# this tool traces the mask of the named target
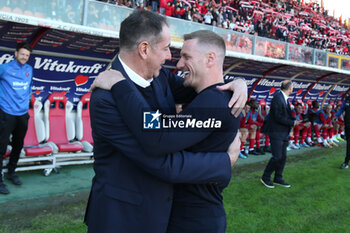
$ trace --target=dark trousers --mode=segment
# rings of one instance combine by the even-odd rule
[[[274,171],[275,173],[274,181],[279,181],[283,180],[283,179],[282,175],[286,161],[287,149],[288,144],[288,140],[272,139],[271,140],[271,146],[272,156],[267,165],[265,169],[262,178],[270,181],[271,175]]]
[[[8,173],[12,173],[14,172],[18,162],[21,150],[22,150],[25,136],[27,131],[29,115],[27,113],[23,115],[19,116],[10,115],[4,112],[0,108],[0,180],[2,180],[2,176],[3,156],[5,155],[7,148],[8,143],[9,145],[9,138],[12,133],[12,141],[11,139],[12,150],[10,155],[10,159],[8,165]]]
[[[344,163],[347,164],[349,163],[350,159],[350,127],[345,127],[345,133],[347,145],[346,150],[346,155]]]
[[[198,217],[184,217],[178,216],[180,217],[171,217],[170,220],[167,231],[167,233],[225,233],[226,231],[226,216],[218,216],[202,217],[204,216]]]

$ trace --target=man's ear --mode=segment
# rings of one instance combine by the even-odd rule
[[[216,64],[216,53],[212,51],[208,53],[207,56],[207,63],[208,67],[211,67]]]
[[[148,57],[150,50],[149,52],[150,45],[147,41],[143,41],[138,45],[138,49],[139,55],[140,55],[142,59],[146,59]]]

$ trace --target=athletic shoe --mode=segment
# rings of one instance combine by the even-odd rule
[[[260,154],[260,155],[264,155],[265,153],[262,148],[256,148],[256,152]]]
[[[239,158],[246,159],[247,157],[247,156],[240,152],[239,154]]]
[[[301,149],[294,144],[294,143],[290,143],[289,147],[292,149]]]
[[[241,154],[246,157],[248,157],[248,154],[244,151],[246,150],[241,150],[240,153]]]
[[[339,143],[339,142],[336,138],[335,136],[333,139],[332,137],[332,142]]]
[[[312,141],[307,141],[306,144],[310,146],[308,147],[311,147],[315,145],[316,144]]]
[[[343,163],[340,168],[341,169],[348,169],[349,168],[348,164],[344,163]]]
[[[326,140],[324,140],[323,145],[324,147],[328,148],[332,148],[332,145],[326,142]]]
[[[299,149],[301,149],[301,147],[299,143],[296,143],[295,146]]]
[[[262,184],[268,188],[272,188],[270,189],[274,188],[274,187],[273,183],[269,180],[264,180],[262,177],[260,180]]]
[[[264,148],[264,152],[271,153],[272,153],[271,148],[270,146],[265,146]]]
[[[9,194],[10,193],[8,189],[7,189],[5,184],[1,181],[0,182],[0,194]]]
[[[254,155],[260,155],[260,153],[259,153],[254,150],[249,150],[249,153],[247,154]]]
[[[309,148],[310,146],[305,142],[300,145],[305,148]]]
[[[280,181],[275,181],[273,182],[276,186],[277,185],[287,188],[290,188],[291,186],[291,185],[286,183],[282,180]]]
[[[287,150],[287,151],[291,151],[292,150],[288,145]]]
[[[337,139],[337,140],[341,142],[343,142],[345,140],[339,136],[335,138]]]
[[[13,173],[11,174],[7,173],[5,176],[5,178],[9,180],[15,185],[21,185],[22,183],[19,179],[17,175]]]
[[[328,144],[329,144],[333,147],[334,146],[335,147],[339,147],[338,144],[337,144],[333,141],[329,141]]]

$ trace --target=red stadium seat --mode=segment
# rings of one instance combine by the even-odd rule
[[[44,105],[45,115],[46,137],[48,142],[54,143],[57,147],[59,152],[74,152],[81,151],[83,147],[80,142],[71,142],[75,137],[75,129],[74,122],[71,115],[71,112],[73,108],[73,104],[67,100],[66,96],[62,93],[54,92],[49,96]]]
[[[45,127],[43,122],[39,115],[42,108],[41,102],[36,100],[33,95],[31,96],[30,107],[28,113],[30,117],[28,121],[28,127],[26,135],[24,139],[24,148],[25,156],[37,156],[51,154],[53,150],[49,145],[45,144],[41,144],[39,143],[45,140]]]
[[[83,146],[83,151],[88,152],[92,152],[93,148],[93,140],[91,131],[90,118],[89,108],[90,100],[91,93],[89,92],[82,96],[80,101],[77,106],[76,137],[76,138],[82,142]]]
[[[260,115],[264,118],[265,118],[269,111],[269,108],[266,103],[265,99],[261,99],[259,102],[259,108],[258,110]]]

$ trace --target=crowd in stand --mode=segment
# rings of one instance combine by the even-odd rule
[[[297,121],[296,125],[292,130],[289,136],[289,143],[288,150],[306,148],[308,148],[315,145],[328,148],[337,147],[339,142],[344,140],[344,114],[336,118],[335,114],[340,108],[342,103],[339,101],[336,106],[333,101],[328,104],[322,109],[319,108],[319,102],[309,100],[304,104],[301,100],[297,100],[292,107],[293,108],[292,115]],[[271,153],[270,140],[268,136],[261,133],[261,128],[268,113],[268,109],[264,99],[259,102],[250,99],[247,103],[241,115],[241,125],[240,125],[242,136],[240,158],[246,158],[250,155],[261,155],[267,152]],[[262,143],[265,147],[260,147]]]
[[[349,55],[350,37],[350,31],[347,25],[343,24],[340,19],[336,19],[316,3],[304,3],[300,0],[198,0],[99,0],[101,1],[137,8],[146,8],[164,15],[228,29],[244,33],[251,34],[291,43],[329,51],[335,53]]]
[[[305,3],[301,0],[97,0],[97,1],[120,5],[132,8],[147,9],[168,16],[228,29],[248,35],[254,35],[319,49],[339,54],[350,55],[349,49],[350,45],[350,30],[348,25],[333,17],[317,3]],[[81,20],[79,12],[83,11],[83,1],[57,0],[48,5],[32,4],[31,10],[22,10],[18,7],[28,4],[27,0],[8,0],[1,4],[1,10],[10,12],[78,24]],[[95,9],[90,3],[89,22],[98,27],[113,30],[117,30],[113,23],[113,16],[105,17],[109,14],[108,9],[101,8]],[[251,54],[252,46],[252,39],[248,37],[236,39],[237,35],[231,34],[232,47],[228,44],[228,49]],[[285,57],[283,44],[263,47],[276,47],[274,51],[263,50],[261,55],[258,50],[255,54],[269,57],[280,58]],[[298,51],[289,59],[311,63],[311,51]],[[305,57],[299,57],[306,53]],[[293,53],[293,48],[290,53]]]

